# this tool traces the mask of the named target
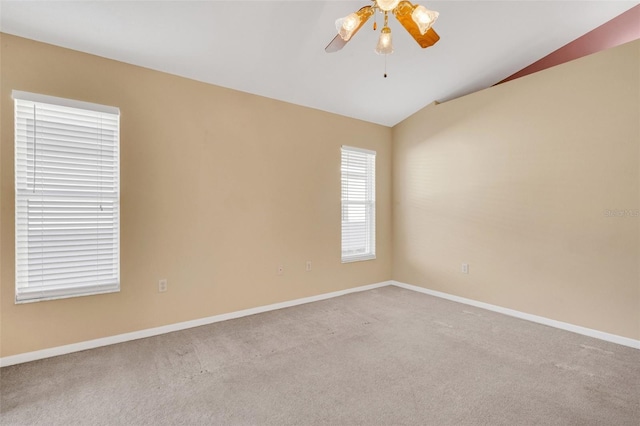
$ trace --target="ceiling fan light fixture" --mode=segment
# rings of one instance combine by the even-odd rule
[[[360,22],[360,18],[357,13],[351,13],[351,14],[343,18],[336,20],[336,27],[341,38],[345,41],[349,41],[351,37],[358,28]]]
[[[439,13],[435,11],[430,10],[425,7],[421,5],[417,5],[412,13],[412,18],[418,27],[421,34],[424,35],[431,27],[438,17]]]
[[[418,44],[423,49],[432,46],[440,40],[440,36],[431,27],[439,16],[438,12],[428,10],[423,6],[413,4],[408,0],[370,0],[372,3],[359,9],[358,11],[336,21],[338,33],[325,48],[326,53],[332,53],[341,50],[348,42],[377,11],[384,15],[384,24],[374,52],[383,55],[387,55],[393,53],[391,30],[388,25],[388,15],[393,15],[402,26]],[[377,30],[377,25],[374,21],[373,30]]]
[[[383,11],[390,11],[396,8],[400,1],[401,0],[376,0],[376,3],[379,9]]]
[[[382,30],[375,50],[377,54],[384,55],[392,54],[393,50],[391,34],[391,30],[388,26],[384,26]]]

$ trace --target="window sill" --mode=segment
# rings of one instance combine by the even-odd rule
[[[368,255],[363,255],[350,257],[341,259],[341,263],[345,264],[346,263],[351,263],[355,262],[371,260],[375,260],[376,258],[375,254],[366,254]]]
[[[72,298],[120,292],[120,286],[118,285],[117,287],[111,286],[108,288],[103,287],[94,288],[90,288],[83,292],[76,292],[72,293],[60,291],[61,290],[46,292],[40,291],[32,292],[30,295],[29,292],[23,292],[19,295],[16,295],[15,305],[62,299]]]

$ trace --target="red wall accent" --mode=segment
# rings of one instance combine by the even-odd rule
[[[635,40],[640,39],[640,5],[638,5],[562,47],[543,58],[501,81],[499,84],[508,81],[552,67],[590,54],[626,43]]]

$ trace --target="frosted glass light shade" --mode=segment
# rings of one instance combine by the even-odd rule
[[[393,53],[393,48],[392,43],[391,32],[390,28],[385,26],[383,28],[375,50],[377,54],[389,54]]]
[[[376,2],[379,8],[384,11],[390,11],[396,8],[397,4],[398,5],[400,0],[376,0]]]
[[[360,17],[355,13],[351,13],[351,14],[343,18],[336,20],[336,27],[340,36],[344,41],[348,41],[354,33],[360,23]]]
[[[424,35],[428,31],[439,16],[439,12],[429,10],[425,7],[421,5],[417,5],[412,14],[412,19],[417,25],[421,34]]]

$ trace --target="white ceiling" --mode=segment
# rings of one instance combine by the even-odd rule
[[[373,53],[377,38],[368,22],[342,51],[328,55],[323,49],[336,34],[334,20],[367,5],[371,1],[315,1],[311,0],[259,1],[34,1],[0,0],[0,31],[218,85],[388,126],[392,126],[435,100],[444,101],[490,86],[636,5],[640,1],[440,1],[420,0],[416,2],[441,13],[434,27],[442,39],[434,46],[423,51],[392,16],[390,20],[395,52],[388,57],[388,78],[383,78],[384,57]]]

